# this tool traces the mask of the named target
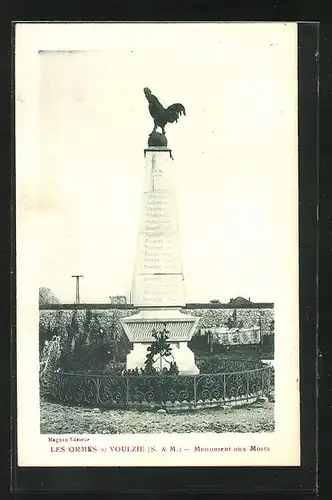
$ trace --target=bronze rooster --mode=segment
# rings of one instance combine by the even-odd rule
[[[156,132],[157,127],[160,127],[164,136],[165,134],[165,127],[167,123],[177,122],[179,118],[182,114],[186,115],[185,109],[183,105],[179,103],[175,103],[171,105],[165,109],[156,96],[154,96],[149,88],[145,87],[144,89],[144,93],[149,103],[148,109],[154,121],[154,127],[150,135]]]

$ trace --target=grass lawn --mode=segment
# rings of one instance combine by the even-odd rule
[[[46,434],[103,434],[168,433],[213,432],[217,433],[226,432],[274,432],[274,403],[253,404],[240,407],[232,407],[225,409],[208,409],[195,412],[189,412],[178,414],[128,410],[102,410],[90,408],[67,406],[46,401],[42,399],[40,407],[41,413],[41,433]]]

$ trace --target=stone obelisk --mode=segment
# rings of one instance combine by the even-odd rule
[[[138,237],[138,242],[132,295],[134,304],[139,307],[181,307],[185,305],[185,291],[179,233],[178,216],[174,184],[174,163],[171,158],[171,149],[151,147],[144,151],[145,159],[144,184],[142,198],[141,218]]]
[[[168,341],[171,345],[172,353],[172,360],[177,364],[180,374],[198,374],[199,370],[195,364],[194,354],[187,345],[193,334],[199,318],[181,313],[180,309],[185,305],[185,284],[182,263],[176,198],[173,179],[174,163],[171,158],[171,151],[166,148],[149,147],[145,151],[145,166],[144,185],[142,197],[141,219],[139,229],[132,293],[133,304],[140,309],[139,313],[121,320],[124,329],[133,348],[127,357],[127,369],[131,369],[144,367],[148,347],[155,340],[152,336],[153,330],[161,331],[165,323],[168,333]],[[155,367],[160,368],[157,361]]]
[[[125,332],[133,347],[127,358],[127,370],[144,366],[148,347],[154,342],[153,331],[161,331],[166,324],[168,341],[171,345],[172,359],[176,363],[181,374],[195,374],[200,373],[196,365],[193,352],[189,349],[188,344],[200,318],[181,313],[180,309],[186,304],[185,285],[182,262],[174,174],[174,164],[171,150],[167,146],[166,135],[154,131],[149,136],[148,147],[144,151],[145,163],[141,210],[132,293],[133,304],[140,309],[139,313],[121,320]],[[155,98],[148,89],[144,89],[148,100]],[[184,109],[182,105],[176,103],[174,110]],[[170,122],[175,117],[169,112],[167,116]],[[163,126],[155,120],[155,125]],[[149,107],[152,116],[154,111]],[[159,366],[157,361],[155,367]]]

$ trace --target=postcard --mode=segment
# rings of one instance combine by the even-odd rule
[[[214,23],[16,23],[15,28],[15,89],[17,312],[17,395],[18,465],[23,467],[104,466],[300,466],[299,352],[297,23]]]

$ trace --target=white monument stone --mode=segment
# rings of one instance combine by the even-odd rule
[[[176,363],[181,374],[198,374],[199,370],[195,364],[194,355],[188,345],[200,318],[181,313],[180,309],[185,305],[185,286],[182,263],[175,189],[173,180],[174,174],[174,162],[171,154],[171,150],[164,147],[150,147],[145,150],[145,165],[141,215],[138,239],[132,296],[133,304],[140,309],[139,313],[121,320],[122,325],[129,340],[133,344],[133,348],[127,357],[127,369],[143,367],[146,359],[147,349],[154,340],[152,336],[152,330],[161,331],[165,323],[168,333],[168,341],[171,345],[173,359]],[[155,366],[157,370],[160,362],[156,361]]]

